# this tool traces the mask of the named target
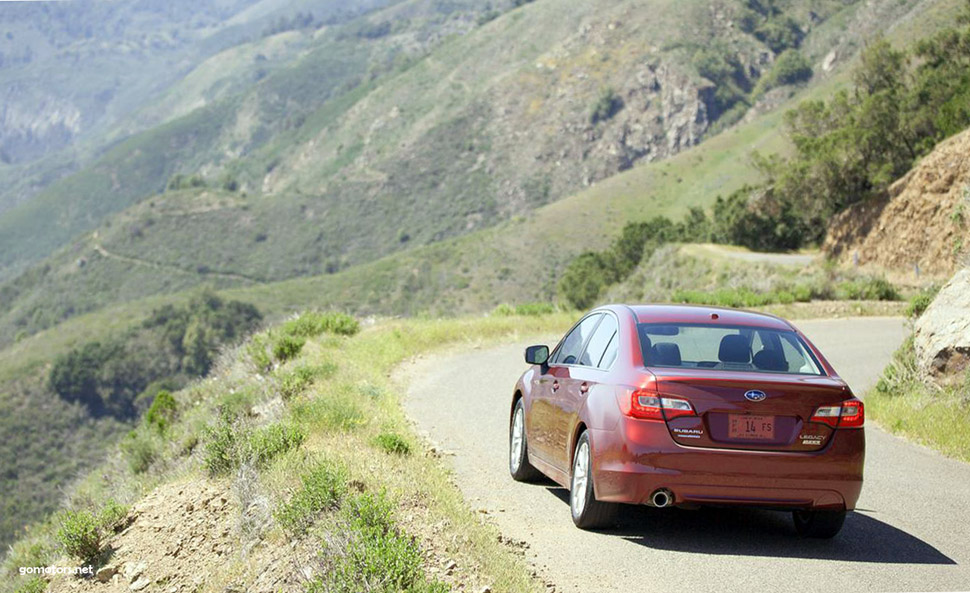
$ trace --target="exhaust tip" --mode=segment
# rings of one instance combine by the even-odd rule
[[[669,490],[663,489],[659,489],[651,495],[651,502],[655,507],[662,508],[669,506],[673,503],[674,499],[673,495]]]

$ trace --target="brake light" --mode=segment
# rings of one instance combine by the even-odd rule
[[[823,423],[832,427],[849,428],[858,428],[864,426],[864,406],[861,400],[854,399],[845,401],[840,405],[819,407],[809,421]]]
[[[863,427],[864,423],[864,406],[862,400],[850,400],[843,402],[839,427],[844,428],[856,428]]]
[[[663,420],[665,416],[667,420],[683,416],[694,416],[695,412],[688,401],[679,398],[661,397],[650,391],[644,390],[634,390],[631,396],[629,415],[636,418],[654,420]]]

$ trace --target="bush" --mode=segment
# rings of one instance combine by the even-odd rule
[[[384,432],[374,438],[374,444],[385,452],[391,454],[404,455],[402,456],[410,455],[411,451],[411,446],[404,438],[394,433]]]
[[[178,412],[177,404],[174,398],[170,392],[166,390],[162,390],[157,393],[145,416],[145,423],[149,426],[153,427],[160,432],[164,432],[177,416]]]
[[[67,511],[61,516],[60,525],[56,537],[69,555],[84,562],[93,562],[99,555],[101,551],[101,533],[97,519],[89,511]]]
[[[279,386],[281,397],[285,400],[289,400],[303,393],[314,381],[321,372],[329,376],[336,370],[336,365],[330,364],[318,369],[305,365],[301,365],[289,372],[282,375],[279,381]]]
[[[556,312],[556,307],[551,303],[533,302],[531,303],[525,303],[513,306],[508,304],[500,304],[493,310],[492,314],[496,316],[512,316],[516,315],[523,316],[541,316],[551,314]]]
[[[281,326],[280,331],[285,334],[290,336],[308,338],[317,336],[324,333],[339,335],[352,336],[359,332],[360,327],[359,323],[354,317],[340,313],[329,313],[307,312],[295,319],[286,322]]]
[[[296,448],[302,444],[306,437],[305,433],[297,427],[291,424],[277,423],[255,431],[248,439],[249,450],[248,455],[254,464],[258,467],[266,466],[275,458],[283,453]]]
[[[234,428],[234,417],[224,414],[216,426],[207,426],[203,432],[203,438],[205,442],[203,453],[203,464],[210,476],[223,475],[229,473],[237,465],[237,438],[239,431]]]
[[[301,477],[302,488],[296,492],[289,501],[280,505],[273,514],[283,528],[299,534],[305,533],[323,511],[337,509],[346,492],[346,473],[341,467],[327,463],[323,463]]]
[[[769,72],[759,81],[759,89],[763,92],[779,86],[793,84],[809,80],[813,74],[812,66],[798,50],[790,49],[785,51],[777,58]]]
[[[306,339],[302,337],[296,337],[289,335],[282,335],[277,338],[273,346],[273,356],[282,363],[298,356],[306,342]]]
[[[151,434],[146,431],[136,429],[129,432],[127,436],[122,441],[120,447],[123,454],[127,460],[131,471],[136,474],[141,474],[148,470],[152,464],[158,458],[158,444]]]
[[[350,593],[364,589],[385,592],[443,592],[449,590],[441,583],[427,580],[422,568],[422,553],[415,541],[398,530],[393,519],[392,506],[383,495],[362,494],[346,501],[343,510],[344,520],[350,525],[352,537],[345,550],[335,550],[330,556],[335,559],[327,572],[310,586],[309,591],[314,592],[332,591]]]
[[[23,582],[20,586],[15,589],[15,593],[43,593],[47,588],[47,582],[43,578],[34,576]]]
[[[912,297],[906,310],[907,317],[914,319],[922,315],[932,302],[939,290],[938,286],[923,290]]]
[[[613,88],[604,89],[592,107],[589,121],[593,124],[610,119],[623,108],[623,101]]]
[[[113,531],[124,522],[128,514],[128,507],[119,503],[112,498],[109,498],[97,515],[97,522],[100,528],[107,531]]]
[[[845,282],[841,284],[837,290],[837,293],[840,298],[848,300],[875,300],[890,301],[899,300],[900,296],[895,287],[883,278],[873,277],[867,279]]]

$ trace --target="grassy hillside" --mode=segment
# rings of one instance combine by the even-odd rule
[[[164,399],[111,456],[67,494],[61,512],[39,523],[15,543],[2,567],[1,591],[15,591],[31,579],[17,574],[17,567],[91,561],[97,566],[145,563],[151,581],[188,587],[193,579],[203,577],[208,588],[278,589],[280,582],[299,590],[445,591],[460,586],[524,593],[543,590],[542,584],[529,576],[520,560],[464,502],[439,460],[412,431],[399,405],[404,384],[389,378],[394,367],[411,357],[450,346],[466,347],[542,333],[563,331],[572,321],[571,315],[466,319],[445,321],[387,321],[359,330],[356,321],[338,318],[328,331],[321,328],[335,318],[309,314],[258,335],[223,358],[212,376]],[[208,528],[205,548],[189,553],[188,536],[201,526]],[[56,577],[47,590],[70,591],[75,579]],[[185,550],[174,563],[166,550],[185,537]],[[299,346],[278,357],[276,345],[298,339]],[[157,520],[178,522],[179,529],[156,531]],[[302,579],[294,573],[306,565],[314,570]],[[220,557],[208,554],[213,542],[223,548]],[[372,590],[367,585],[388,580],[388,586]],[[153,514],[137,511],[158,503]]]
[[[469,219],[463,208],[490,203],[470,188],[483,179],[492,184],[516,172],[560,169],[552,157],[536,160],[534,152],[507,158],[508,148],[488,151],[499,163],[479,171],[479,143],[441,165],[469,135],[468,104],[463,104],[466,85],[501,104],[525,88],[549,88],[550,76],[563,76],[574,116],[588,125],[601,83],[575,86],[572,80],[587,81],[559,62],[536,67],[535,56],[554,56],[571,42],[616,50],[637,38],[617,34],[620,45],[610,45],[610,31],[636,29],[624,11],[584,17],[600,37],[571,37],[581,26],[565,27],[567,42],[546,41],[553,49],[521,46],[529,27],[550,19],[551,3],[541,1],[485,22],[473,33],[454,39],[422,61],[395,66],[333,98],[295,127],[269,116],[289,104],[263,86],[264,95],[231,96],[117,147],[115,169],[93,169],[76,178],[93,188],[87,196],[79,192],[73,211],[97,231],[77,238],[47,261],[2,287],[0,302],[0,418],[20,414],[25,420],[6,431],[7,453],[15,456],[28,429],[58,436],[78,425],[74,439],[45,447],[36,467],[55,467],[37,482],[62,485],[109,447],[125,427],[108,419],[88,420],[44,389],[49,363],[54,357],[84,343],[123,333],[164,303],[188,301],[192,286],[211,284],[225,295],[252,303],[272,319],[310,307],[396,314],[479,312],[500,303],[553,299],[559,272],[580,251],[607,247],[624,223],[661,214],[678,218],[691,206],[701,206],[757,177],[748,157],[753,149],[769,154],[787,147],[779,126],[783,108],[804,97],[825,96],[843,84],[844,73],[824,75],[792,97],[790,87],[773,91],[780,110],[760,101],[748,120],[692,147],[685,143],[669,158],[642,163],[551,203],[556,191],[530,205],[507,193],[502,216]],[[101,222],[81,205],[112,189],[112,172],[128,186],[167,181],[172,172],[200,172],[210,187],[186,187],[141,200],[134,207]],[[241,137],[253,142],[251,154],[221,166],[204,148],[227,142],[220,109],[231,103],[236,124],[256,98],[268,122],[283,130],[260,137],[244,126]],[[393,98],[385,88],[409,89],[405,83],[447,85],[455,95],[436,86],[423,88],[453,98],[418,114],[401,108],[388,130],[370,129]],[[905,41],[935,26],[958,2],[923,2],[890,33]],[[474,66],[453,55],[482,42],[482,53],[504,50],[511,74],[479,69],[486,82],[448,76]],[[514,144],[534,130],[545,143],[584,132],[558,129],[539,117],[500,119],[488,124],[522,128],[501,141]],[[605,164],[613,142],[602,139],[638,124],[628,104],[608,122],[595,124],[589,151]],[[52,506],[58,495],[50,485],[27,508],[19,497],[7,497],[23,521]],[[314,87],[301,87],[300,70],[281,69],[266,79],[309,97]],[[515,34],[510,48],[497,48],[478,35],[490,27]],[[609,70],[611,62],[583,52],[583,68],[592,73],[601,66],[618,79],[624,70]],[[393,146],[421,146],[435,140],[402,162]],[[412,186],[420,193],[391,202],[389,192]],[[297,191],[328,180],[340,189],[318,188],[323,194]],[[242,185],[233,191],[221,187],[225,172]],[[321,162],[316,148],[329,146],[335,154]],[[341,143],[367,127],[359,145]],[[0,234],[0,242],[20,231],[12,224]],[[50,194],[45,223],[60,198]],[[897,16],[911,5],[892,3]],[[840,17],[856,23],[850,6]],[[878,29],[885,21],[858,20]],[[421,93],[400,97],[419,104]],[[668,48],[674,66],[680,48]],[[649,107],[635,117],[656,117]],[[330,200],[331,192],[348,192],[339,200]],[[186,170],[167,160],[185,159]],[[431,213],[419,209],[426,195]],[[820,25],[818,35],[835,34]],[[560,167],[572,170],[567,157]]]
[[[404,248],[462,234],[523,213],[638,163],[665,158],[699,142],[717,122],[735,120],[761,95],[753,94],[758,79],[770,68],[777,43],[770,48],[758,28],[745,33],[732,24],[743,10],[740,1],[677,3],[655,0],[648,11],[635,2],[588,2],[545,0],[503,12],[509,5],[493,2],[493,13],[473,2],[441,4],[409,0],[339,26],[325,27],[284,54],[280,67],[251,66],[247,59],[271,61],[274,46],[267,43],[224,54],[171,91],[188,103],[174,103],[171,93],[144,112],[150,120],[152,109],[174,115],[201,103],[202,109],[124,142],[105,157],[0,220],[0,274],[7,277],[99,223],[103,217],[163,188],[173,173],[200,174],[213,185],[230,175],[246,193],[304,199],[318,214],[324,242],[314,247],[317,274],[334,261],[342,268]],[[918,2],[894,3],[854,18],[855,3],[813,2],[790,0],[776,16],[754,16],[770,24],[786,18],[800,33],[786,43],[841,46],[818,21],[837,14],[861,34],[893,22]],[[199,80],[216,67],[227,74],[208,87]],[[245,75],[266,74],[249,88],[241,88]],[[43,213],[63,212],[53,226]],[[812,42],[816,27],[824,39]],[[152,165],[138,166],[139,156]]]

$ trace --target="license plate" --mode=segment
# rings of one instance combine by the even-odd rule
[[[734,439],[765,440],[774,440],[775,420],[774,416],[748,415],[729,415],[729,424],[728,437]]]

